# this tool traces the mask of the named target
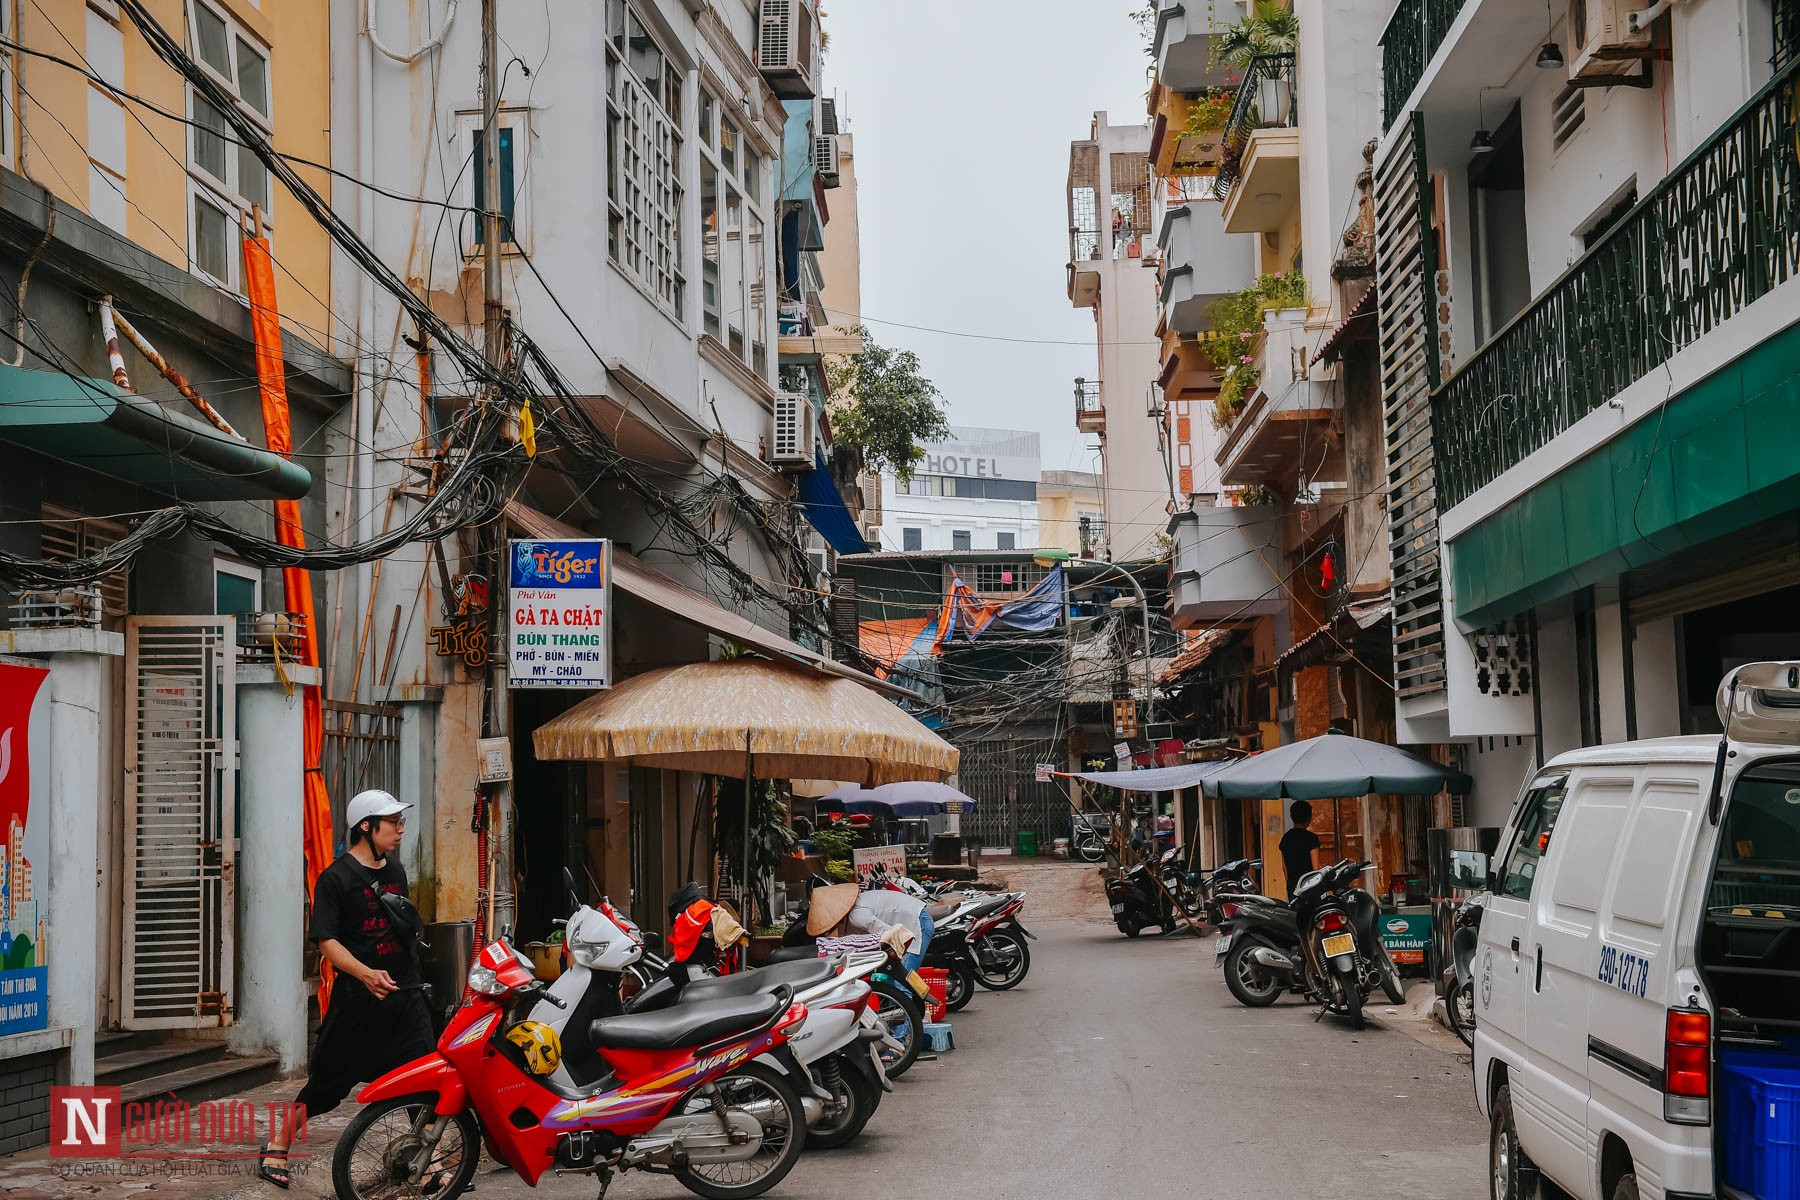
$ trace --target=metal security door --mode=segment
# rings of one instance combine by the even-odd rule
[[[235,622],[232,616],[131,617],[126,623],[125,850],[124,1025],[128,1028],[196,1028],[229,1024],[234,956],[234,876],[236,845]]]

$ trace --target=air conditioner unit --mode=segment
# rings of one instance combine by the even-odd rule
[[[841,164],[839,138],[837,134],[821,134],[814,139],[814,158],[816,170],[827,188],[837,187],[840,180]]]
[[[806,395],[797,393],[778,393],[774,406],[774,425],[770,461],[777,468],[785,470],[809,470],[814,468],[816,426],[810,401]]]
[[[1639,61],[1650,56],[1653,49],[1652,31],[1648,28],[1634,32],[1628,17],[1650,6],[1637,0],[1568,0],[1568,20],[1571,48],[1568,78],[1576,82],[1621,80],[1639,73]]]
[[[763,0],[758,32],[757,64],[776,95],[784,99],[809,99],[814,97],[819,25],[815,3],[811,0]]]

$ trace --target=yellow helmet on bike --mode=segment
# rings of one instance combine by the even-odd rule
[[[531,1073],[546,1076],[555,1070],[560,1060],[560,1042],[557,1032],[548,1025],[533,1021],[524,1021],[512,1027],[506,1034],[507,1040],[519,1048]]]

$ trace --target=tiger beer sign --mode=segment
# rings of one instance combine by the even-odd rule
[[[511,541],[508,598],[509,684],[515,688],[567,688],[603,689],[612,686],[611,549],[608,540]]]

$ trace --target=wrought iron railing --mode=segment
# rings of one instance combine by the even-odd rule
[[[1242,175],[1242,162],[1251,134],[1260,129],[1298,126],[1298,100],[1294,53],[1254,56],[1238,85],[1234,104],[1223,130],[1224,147],[1216,178],[1216,192],[1223,199]]]
[[[1444,40],[1462,7],[1465,0],[1402,0],[1390,19],[1381,39],[1383,62],[1383,128],[1390,126],[1399,114],[1424,73],[1425,68]]]
[[[1103,414],[1099,381],[1091,381],[1077,378],[1074,385],[1076,418],[1078,423],[1084,418],[1099,416]]]
[[[1774,52],[1772,59],[1774,69],[1778,71],[1800,56],[1800,0],[1774,0],[1772,7]]]
[[[1800,274],[1800,220],[1792,198],[1800,192],[1800,60],[1793,61],[1626,214],[1608,233],[1433,394],[1433,428],[1440,511],[1457,504],[1704,334],[1722,325],[1772,288]]]

